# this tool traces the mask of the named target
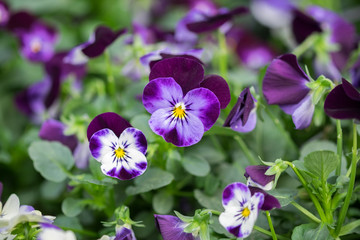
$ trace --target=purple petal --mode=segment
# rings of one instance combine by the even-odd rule
[[[315,107],[315,106],[312,102],[312,95],[309,94],[302,100],[299,103],[290,105],[280,105],[280,106],[285,113],[292,115],[292,118],[296,129],[303,129],[308,127],[311,123]]]
[[[116,230],[116,235],[114,240],[136,240],[135,236],[132,230],[128,228],[121,226],[122,227],[117,227]]]
[[[9,8],[8,7],[6,3],[1,1],[0,2],[0,27],[2,27],[6,25],[9,20],[10,16]]]
[[[100,162],[112,162],[114,158],[115,153],[114,151],[119,148],[118,138],[114,133],[113,131],[107,128],[100,130],[93,134],[89,142],[89,145],[90,151],[93,157]]]
[[[274,208],[281,208],[280,202],[273,196],[267,193],[261,189],[256,187],[252,187],[250,186],[249,188],[251,192],[252,195],[259,193],[261,193],[264,195],[264,199],[263,203],[260,208],[261,210],[268,211]]]
[[[360,86],[360,57],[350,70],[350,74],[352,82],[354,87],[359,88]]]
[[[197,9],[192,9],[181,19],[180,20],[176,26],[175,33],[175,39],[179,42],[183,42],[188,43],[192,45],[195,45],[198,39],[198,36],[187,28],[187,24],[188,24],[195,21],[200,21],[204,19],[205,19],[205,17],[202,11]]]
[[[259,185],[264,187],[269,183],[275,180],[275,175],[265,175],[265,173],[269,168],[268,166],[260,165],[252,165],[254,166],[249,166],[245,168],[245,172],[244,176],[247,178],[251,178],[252,181]]]
[[[152,113],[159,109],[164,108],[172,107],[183,98],[183,92],[179,84],[175,82],[175,81],[172,77],[162,78],[161,77],[151,81],[145,86],[143,94],[143,103],[146,110],[150,113]]]
[[[184,98],[184,102],[186,107],[186,113],[191,113],[203,122],[204,130],[205,131],[209,130],[214,124],[218,118],[220,113],[220,105],[218,100],[215,94],[209,90],[205,88],[198,88],[192,90],[188,92]]]
[[[220,103],[220,108],[222,109],[226,108],[229,103],[231,99],[229,87],[225,79],[217,75],[209,75],[204,78],[204,80],[200,83],[200,87],[206,88],[213,92],[216,96],[218,99]]]
[[[1,198],[3,190],[3,185],[1,181],[0,184],[0,200],[1,202]]]
[[[324,107],[326,114],[331,117],[337,119],[355,119],[360,120],[360,106],[359,93],[355,93],[356,89],[349,83],[343,78],[343,83],[335,87],[329,94],[325,100]]]
[[[53,229],[62,230],[60,228],[52,224],[48,223],[40,223],[42,229]]]
[[[7,27],[8,29],[16,34],[23,31],[28,31],[37,20],[35,16],[29,13],[24,11],[20,11],[13,14],[11,16],[8,22]]]
[[[193,234],[189,233],[185,233],[184,230],[186,224],[183,222],[177,217],[169,215],[154,215],[156,225],[161,234],[163,239],[166,240],[194,240]]]
[[[94,58],[102,54],[108,46],[114,42],[118,37],[125,33],[126,33],[126,29],[123,29],[115,32],[105,26],[100,26],[96,28],[94,35],[94,41],[82,50],[84,54],[90,58]]]
[[[163,52],[159,54],[159,57],[162,59],[150,61],[149,65],[151,70],[152,70],[153,66],[160,61],[165,59],[178,57],[185,58],[196,61],[197,62],[203,65],[205,64],[196,56],[190,55],[188,55],[192,52],[185,52],[178,54],[172,54]],[[195,52],[198,49],[194,49]]]
[[[225,209],[233,207],[242,207],[245,203],[249,201],[251,197],[251,194],[249,189],[245,184],[238,182],[230,184],[223,191],[222,203]]]
[[[248,12],[248,8],[244,7],[238,7],[234,9],[225,13],[221,13],[214,16],[207,16],[206,19],[199,21],[191,23],[189,23],[186,25],[189,30],[196,33],[201,33],[218,29],[221,26],[225,23],[229,21],[233,16],[246,13]]]
[[[30,213],[34,211],[35,211],[34,207],[33,207],[29,205],[21,205],[19,209],[19,212],[22,213],[27,214],[25,213]]]
[[[276,59],[273,60],[267,69],[263,82],[263,92],[268,104],[275,104],[282,105],[295,104],[302,100],[306,96],[310,90],[306,85],[309,81],[308,77],[299,66],[295,55],[291,54],[285,54]]]
[[[323,60],[316,58],[314,60],[314,69],[317,76],[318,77],[321,75],[323,75],[328,78],[334,81],[339,81],[341,78],[341,74],[339,70],[329,58],[329,61],[323,61]]]
[[[78,141],[75,135],[66,135],[64,134],[66,127],[62,122],[52,119],[47,119],[42,125],[39,133],[39,137],[44,140],[53,141],[57,141],[68,147],[73,152],[78,144]]]
[[[150,128],[157,134],[163,137],[166,141],[171,143],[179,147],[184,147],[189,146],[195,144],[200,141],[203,135],[204,131],[204,126],[201,120],[195,115],[188,111],[184,119],[174,117],[172,112],[174,108],[166,108],[164,109],[160,109],[154,112],[151,117],[149,121]]]
[[[199,87],[200,82],[204,79],[204,70],[201,64],[193,60],[185,58],[179,57],[174,58],[166,59],[159,62],[155,64],[151,70],[149,77],[150,81],[157,78],[164,77],[171,77],[180,85],[182,89],[184,94],[185,94],[192,89]]]
[[[139,130],[135,128],[131,127],[127,128],[120,134],[119,141],[125,148],[133,148],[139,151],[145,155],[147,150],[147,141],[143,133]]]
[[[302,43],[305,39],[313,33],[316,32],[322,32],[322,27],[321,29],[320,23],[304,13],[299,10],[295,9],[296,10],[293,10],[294,17],[292,23],[292,30],[294,34],[295,38],[298,43]]]
[[[145,155],[133,148],[125,148],[125,156],[121,159],[113,159],[107,158],[102,161],[101,169],[104,174],[108,176],[117,178],[121,180],[128,180],[132,179],[141,175],[146,171],[147,167],[147,161]]]
[[[123,118],[117,114],[112,112],[106,112],[108,113],[103,113],[95,117],[90,123],[87,130],[87,135],[89,142],[91,137],[95,132],[96,132],[102,129],[107,128],[112,130],[115,134],[115,135],[119,137],[120,135],[126,128],[131,127],[130,123]]]
[[[76,167],[80,169],[85,169],[87,168],[89,164],[89,160],[91,156],[91,154],[89,151],[89,144],[87,141],[83,143],[79,142],[73,153],[73,155],[75,162]]]

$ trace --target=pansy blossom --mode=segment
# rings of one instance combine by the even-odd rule
[[[155,218],[156,226],[160,232],[163,239],[166,240],[197,240],[201,239],[198,237],[194,237],[192,233],[188,233],[184,232],[185,227],[189,224],[182,221],[182,220],[175,216],[169,215],[156,215],[154,216]]]
[[[264,196],[261,192],[256,193],[252,196],[249,188],[245,184],[238,182],[236,182],[229,185],[224,189],[223,194],[222,203],[225,210],[224,212],[220,214],[219,219],[220,224],[228,231],[235,236],[240,238],[244,238],[250,235],[254,226],[256,220],[258,216],[259,209],[260,209],[264,202]]]
[[[75,234],[71,231],[65,231],[54,225],[45,223],[43,223],[39,226],[41,226],[41,230],[37,237],[37,240],[60,239],[63,240],[76,240],[76,238]]]
[[[101,163],[101,169],[104,174],[122,180],[128,180],[136,177],[144,173],[147,167],[147,160],[145,156],[147,149],[147,142],[143,133],[139,130],[132,127],[125,119],[114,113],[109,112],[96,116],[90,124],[87,131],[89,142],[90,152],[95,159]]]

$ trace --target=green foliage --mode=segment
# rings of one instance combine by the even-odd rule
[[[173,195],[170,194],[165,191],[161,191],[157,193],[153,196],[152,203],[154,211],[160,214],[166,214],[170,212],[173,208],[174,204],[174,199]]]
[[[210,171],[210,166],[208,162],[204,159],[199,156],[195,155],[185,155],[182,159],[182,164],[185,170],[191,174],[197,176],[206,176]]]
[[[312,224],[303,224],[299,226],[295,227],[291,238],[293,240],[332,240],[333,238],[331,237],[329,232],[326,226],[320,224],[320,225],[315,224],[311,223]]]
[[[316,151],[318,152],[313,152],[308,155],[304,158],[304,165],[307,170],[311,173],[317,177],[323,182],[325,182],[328,178],[331,172],[332,172],[336,169],[338,161],[337,156],[334,152],[328,151]]]
[[[62,207],[62,212],[68,217],[74,217],[80,214],[82,211],[84,207],[84,204],[83,204],[81,199],[70,198],[66,198],[62,203],[61,209]]]

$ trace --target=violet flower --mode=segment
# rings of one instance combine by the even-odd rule
[[[354,87],[359,88],[360,86],[360,57],[351,68],[350,70],[350,74],[352,82]]]
[[[188,224],[179,219],[178,217],[170,215],[154,215],[155,219],[156,225],[161,234],[163,239],[166,240],[198,240],[201,238],[197,237],[196,238],[191,234],[193,233],[188,233],[184,232],[184,229]]]
[[[7,23],[10,17],[9,9],[6,3],[2,1],[0,1],[0,27],[6,26]]]
[[[334,88],[328,95],[325,100],[324,107],[325,113],[329,116],[336,119],[355,119],[360,121],[360,94],[353,85],[346,80],[342,78],[342,83]]]
[[[238,182],[229,185],[224,189],[222,203],[225,210],[224,212],[220,214],[219,219],[220,224],[228,231],[235,236],[241,238],[245,238],[250,235],[254,226],[256,220],[258,216],[258,212],[264,202],[264,196],[262,193],[258,192],[251,196],[251,191],[245,184]]]
[[[235,105],[232,109],[225,121],[223,125],[225,127],[231,127],[234,131],[243,132],[250,132],[255,128],[257,119],[256,114],[256,110],[255,99],[250,92],[249,88],[245,88],[241,93]]]
[[[310,93],[310,89],[307,85],[310,81],[310,79],[299,66],[295,55],[291,54],[285,54],[273,60],[267,69],[263,82],[263,93],[269,105],[270,104],[278,104],[285,113],[291,115],[296,128],[297,129],[302,129],[308,127],[311,122],[315,107],[312,101],[312,96]]]
[[[267,192],[260,188],[251,186],[248,186],[250,190],[252,196],[257,193],[262,193],[264,196],[264,202],[260,209],[264,211],[268,211],[271,210],[275,208],[281,208],[281,205],[277,198],[267,193]]]
[[[41,226],[41,230],[37,237],[37,240],[47,240],[52,239],[71,240],[76,240],[76,238],[75,234],[71,231],[65,231],[54,225],[50,224],[43,223],[39,226]]]
[[[273,186],[275,178],[275,175],[266,175],[265,172],[270,168],[269,166],[259,165],[255,165],[253,166],[249,166],[245,168],[245,172],[244,176],[247,178],[247,185],[250,186],[257,187],[267,191],[271,190]]]
[[[95,159],[101,163],[101,170],[105,175],[117,178],[121,180],[128,180],[134,178],[143,174],[147,167],[147,161],[145,156],[147,149],[147,142],[143,133],[139,130],[133,127],[124,119],[115,113],[110,112],[101,114],[95,117],[89,125],[87,132],[89,143],[90,152]]]

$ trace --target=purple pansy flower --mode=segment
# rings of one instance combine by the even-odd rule
[[[201,238],[197,237],[196,238],[191,234],[193,233],[188,233],[184,232],[184,229],[188,224],[179,219],[178,217],[170,215],[154,215],[155,219],[156,225],[161,234],[163,239],[166,240],[198,240]]]
[[[118,226],[120,227],[116,227],[116,235],[114,239],[115,240],[136,240],[135,234],[134,233],[132,229],[127,228],[123,226]]]
[[[245,168],[245,172],[244,176],[247,178],[247,185],[250,186],[257,187],[267,191],[271,190],[273,186],[275,178],[275,175],[266,175],[265,172],[270,168],[269,166],[259,165],[255,165],[253,166],[249,166]]]
[[[2,1],[0,1],[0,27],[2,27],[6,25],[10,17],[10,15],[8,7],[6,3]]]
[[[352,82],[354,87],[359,88],[360,86],[360,57],[355,63],[350,70],[350,74]]]
[[[263,92],[268,104],[276,104],[280,106],[284,112],[292,116],[296,129],[302,129],[307,127],[310,125],[315,107],[312,101],[312,96],[310,93],[310,89],[307,85],[310,81],[310,79],[299,66],[295,55],[291,54],[285,54],[273,60],[267,69],[263,82]]]
[[[223,126],[227,127],[231,127],[234,131],[243,132],[250,132],[255,128],[256,124],[256,112],[255,99],[252,95],[249,88],[245,88],[241,93],[237,101],[237,102],[233,108],[225,121]]]
[[[251,186],[248,186],[250,190],[252,196],[257,193],[262,193],[264,196],[264,202],[260,209],[264,211],[268,211],[271,210],[275,208],[281,208],[281,205],[278,199],[275,197],[267,193],[267,192],[260,188]]]
[[[157,134],[163,137],[165,141],[170,142],[177,146],[182,147],[193,145],[200,141],[205,131],[209,130],[216,121],[220,113],[220,104],[215,94],[206,88],[196,88],[189,91],[185,94],[179,84],[171,77],[160,77],[150,81],[144,88],[143,97],[143,103],[146,110],[152,115],[149,121],[150,128]]]
[[[360,94],[353,85],[346,80],[342,78],[342,83],[334,88],[328,95],[325,100],[324,107],[326,114],[331,117],[337,119],[355,119],[360,121]]]
[[[224,189],[222,203],[225,210],[224,212],[220,214],[219,219],[220,224],[228,231],[232,234],[237,237],[244,238],[250,235],[251,233],[258,215],[258,212],[264,202],[264,196],[262,193],[258,192],[251,196],[251,191],[245,184],[238,182],[229,185]]]
[[[41,226],[41,230],[37,237],[37,240],[60,239],[63,240],[76,240],[76,238],[75,234],[71,231],[65,231],[54,225],[45,223],[43,223],[39,226]]]
[[[149,77],[150,82],[157,78],[173,78],[181,87],[183,94],[187,94],[190,90],[201,87],[206,88],[213,92],[219,100],[221,109],[226,108],[230,101],[230,91],[227,82],[221,77],[217,75],[209,75],[204,77],[204,69],[201,63],[192,59],[188,58],[180,57],[172,57],[174,58],[165,59],[155,64],[152,68]]]
[[[147,167],[147,161],[145,156],[147,149],[147,144],[145,136],[140,130],[132,127],[126,120],[114,113],[103,113],[94,118],[94,119],[90,124],[87,131],[89,142],[90,151],[93,157],[102,164],[101,169],[104,174],[122,180],[128,180],[143,174]]]

